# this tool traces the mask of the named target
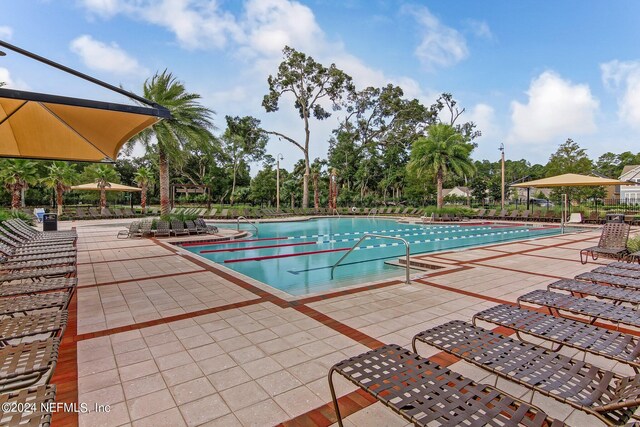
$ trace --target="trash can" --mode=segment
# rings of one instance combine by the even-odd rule
[[[609,213],[607,214],[606,215],[606,222],[609,223],[624,223],[624,214],[618,213]]]
[[[57,231],[57,214],[50,213],[47,213],[43,214],[43,231]]]

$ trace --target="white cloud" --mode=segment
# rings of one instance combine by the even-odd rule
[[[12,38],[13,34],[13,30],[11,27],[7,26],[0,26],[0,39],[9,40]]]
[[[636,129],[640,129],[640,61],[621,61],[616,60],[601,64],[602,78],[605,85],[610,89],[618,93],[618,102],[619,106],[618,115],[625,122]]]
[[[239,30],[234,18],[231,14],[220,10],[217,1],[195,0],[80,0],[82,5],[90,12],[106,18],[121,14],[166,28],[174,34],[181,45],[186,48],[190,49],[214,47],[219,48],[226,45],[229,34],[237,36]]]
[[[495,111],[493,107],[487,104],[479,103],[473,107],[465,118],[463,115],[464,121],[473,121],[476,125],[476,129],[482,132],[481,138],[486,139],[492,139],[496,137],[498,132],[497,126],[495,122]]]
[[[470,19],[465,22],[470,32],[477,37],[489,40],[492,40],[494,36],[487,22],[483,21],[479,21]]]
[[[141,66],[136,59],[132,57],[123,50],[115,43],[107,44],[94,39],[88,35],[83,35],[73,40],[70,44],[70,49],[80,57],[87,67],[92,69],[109,72],[117,74],[132,75],[144,75],[148,74],[148,70]]]
[[[21,90],[30,90],[29,85],[25,82],[21,80],[14,80],[11,76],[9,69],[0,66],[0,82],[5,82],[5,88],[9,88]]]
[[[543,144],[557,141],[561,139],[592,133],[597,130],[594,118],[599,106],[599,102],[591,93],[589,86],[585,84],[574,84],[553,72],[548,71],[533,79],[527,92],[528,101],[525,105],[517,101],[511,101],[511,116],[512,126],[506,141],[515,144],[526,143]]]
[[[445,67],[453,65],[465,59],[469,54],[465,38],[456,30],[443,24],[425,7],[406,7],[404,10],[410,13],[422,27],[421,41],[415,50],[415,54],[425,67],[432,69],[436,67]]]

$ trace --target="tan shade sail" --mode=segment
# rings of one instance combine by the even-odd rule
[[[171,117],[169,112],[162,107],[150,108],[64,97],[0,88],[0,157],[43,159],[98,162],[115,160],[121,147],[131,138],[141,131],[162,119]]]
[[[120,184],[113,183],[109,183],[109,186],[105,187],[105,191],[133,192],[138,192],[143,191],[137,187],[133,187]],[[81,190],[96,191],[100,191],[100,189],[96,183],[86,183],[88,184],[83,184],[71,187],[72,190]]]
[[[637,183],[605,178],[576,174],[565,174],[546,178],[512,185],[510,187],[533,187],[540,188],[561,187],[584,186],[600,186],[623,185],[634,185]]]

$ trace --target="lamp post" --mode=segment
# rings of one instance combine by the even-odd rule
[[[499,149],[501,152],[501,209],[504,210],[505,204],[504,205],[505,193],[505,162],[504,145],[505,144],[501,143]]]
[[[282,153],[278,153],[276,158],[277,160],[277,185],[276,206],[276,211],[279,212],[280,210],[280,175],[279,168],[280,170],[279,164],[281,159],[282,161],[283,157]]]

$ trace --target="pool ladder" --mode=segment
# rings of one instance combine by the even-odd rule
[[[411,284],[410,275],[410,244],[404,239],[399,237],[383,235],[373,234],[366,234],[361,237],[352,248],[347,252],[332,266],[331,271],[331,280],[335,279],[334,278],[334,271],[337,266],[353,251],[365,240],[371,238],[375,238],[397,240],[401,241],[405,246],[406,250],[405,259],[406,264],[405,267],[406,271],[405,276],[405,284]]]
[[[249,221],[245,216],[241,216],[237,217],[237,228],[238,232],[240,229],[239,227],[241,218],[243,220],[254,228],[256,232],[256,235],[258,235],[259,231],[257,226],[256,226],[254,222]]]

